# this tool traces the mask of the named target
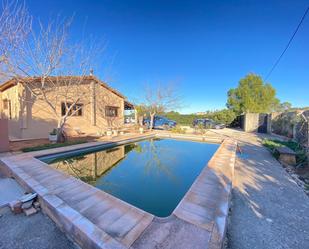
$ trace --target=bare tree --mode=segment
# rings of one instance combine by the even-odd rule
[[[163,113],[175,109],[180,108],[180,100],[179,96],[177,96],[174,84],[170,83],[166,83],[168,84],[158,84],[155,86],[150,87],[150,86],[145,89],[145,102],[144,106],[145,106],[150,117],[150,130],[153,128],[155,115],[159,113]]]
[[[135,121],[140,127],[143,126],[144,117],[145,117],[148,111],[146,106],[142,104],[136,104],[135,107]]]
[[[26,39],[30,32],[32,24],[32,19],[28,12],[26,7],[24,3],[20,4],[17,0],[8,1],[8,0],[2,1],[1,7],[0,18],[0,78],[5,79],[7,75],[4,74],[3,71],[7,63],[6,63],[10,56],[13,51],[19,46],[20,42],[22,42]]]
[[[6,68],[5,74],[9,77],[13,77],[18,83],[22,84],[25,89],[29,94],[23,94],[21,101],[25,103],[30,103],[33,105],[38,105],[47,112],[54,116],[57,121],[57,128],[58,140],[62,138],[63,129],[68,119],[73,116],[79,113],[84,106],[90,104],[91,98],[85,97],[89,92],[89,88],[85,87],[85,83],[89,83],[92,78],[89,74],[90,70],[94,67],[95,58],[98,58],[103,50],[102,46],[89,41],[74,42],[70,40],[69,31],[72,20],[60,20],[58,19],[45,25],[39,22],[38,27],[39,32],[35,32],[32,28],[29,38],[19,43],[19,44],[5,60]]]

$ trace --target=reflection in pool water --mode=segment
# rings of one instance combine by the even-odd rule
[[[161,217],[165,217],[171,214],[201,171],[218,147],[218,144],[210,144],[199,142],[184,141],[168,139],[151,139],[129,144],[118,146],[111,149],[104,150],[67,158],[59,158],[50,163],[51,166],[63,171],[119,198],[133,205],[153,214]]]

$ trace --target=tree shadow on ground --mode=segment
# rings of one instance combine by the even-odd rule
[[[228,249],[236,248],[238,249],[245,248],[308,248],[307,238],[309,237],[309,200],[303,191],[291,178],[281,165],[259,141],[264,138],[269,137],[269,135],[251,134],[247,135],[239,136],[239,145],[241,146],[243,154],[237,156],[235,167],[235,175],[233,185],[232,210],[228,230],[228,239],[229,237]],[[250,142],[250,136],[256,140]]]

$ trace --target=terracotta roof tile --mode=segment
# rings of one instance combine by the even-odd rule
[[[95,81],[103,87],[109,90],[120,97],[124,99],[125,99],[125,96],[121,94],[121,93],[109,86],[107,84],[96,77],[94,76],[89,76],[50,76],[46,78],[49,80],[54,80],[52,79],[63,80],[73,79],[75,78],[79,80],[82,78],[82,79],[87,80],[93,80]],[[23,77],[19,78],[13,78],[0,85],[0,91],[2,92],[17,84],[18,81],[23,81],[21,82],[27,83],[41,80],[41,77]]]

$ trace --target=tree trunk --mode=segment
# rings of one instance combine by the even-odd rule
[[[134,114],[135,120],[134,118],[135,124],[138,124],[138,113],[136,109],[134,109]]]
[[[138,119],[138,123],[141,128],[143,126],[143,122],[144,120],[143,116],[139,116]]]
[[[149,129],[152,130],[154,125],[154,121],[155,113],[151,113],[150,116],[150,124]]]
[[[61,119],[58,121],[57,130],[57,142],[60,143],[65,142],[65,138],[63,130],[64,126],[65,123],[63,119]]]

